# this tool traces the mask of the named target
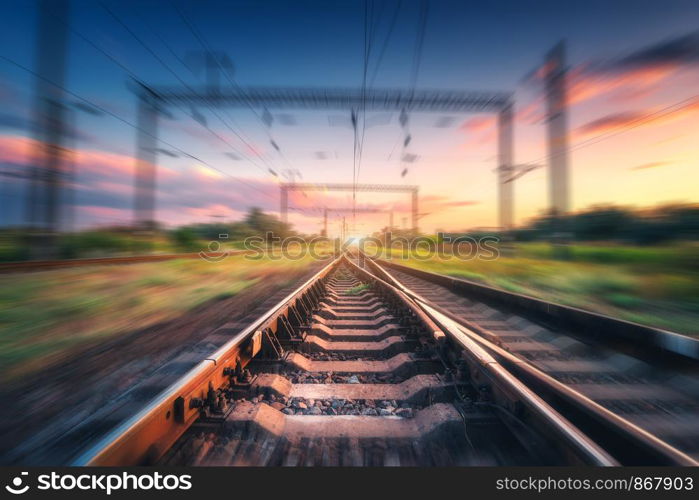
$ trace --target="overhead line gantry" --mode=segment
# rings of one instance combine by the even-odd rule
[[[151,167],[156,161],[157,150],[148,141],[141,137],[144,129],[152,131],[151,136],[157,136],[157,120],[159,111],[165,104],[183,101],[191,105],[260,108],[343,109],[354,110],[361,108],[370,111],[437,112],[470,113],[496,113],[498,117],[498,163],[499,217],[501,228],[511,228],[513,220],[513,182],[503,182],[512,177],[513,153],[513,97],[511,93],[487,91],[379,89],[280,87],[268,87],[260,86],[223,88],[210,86],[198,91],[169,86],[148,87],[143,84],[137,94],[139,99],[139,117],[146,122],[140,129],[137,144],[137,159],[136,196],[143,198],[134,203],[141,211],[137,216],[140,222],[147,224],[154,220],[153,207],[155,172]],[[410,192],[412,196],[412,228],[417,232],[417,186],[386,188],[386,185],[363,184],[354,186],[349,184],[339,188],[335,185],[323,185],[330,190],[344,190],[349,186],[351,190],[359,191]],[[288,192],[292,190],[312,190],[311,184],[281,185],[280,216],[283,221],[287,221]]]

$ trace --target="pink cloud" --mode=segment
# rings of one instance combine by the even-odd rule
[[[244,212],[234,209],[228,205],[220,204],[210,204],[200,207],[190,207],[186,209],[186,212],[194,218],[198,220],[205,220],[209,218],[213,215],[222,216],[229,218],[236,217],[242,215]]]
[[[36,147],[36,141],[27,137],[11,135],[0,135],[0,161],[24,165],[28,163],[28,158],[31,153]]]
[[[459,130],[464,131],[466,136],[466,140],[461,146],[462,148],[475,145],[479,146],[491,143],[496,139],[497,133],[497,120],[495,115],[479,115],[468,119],[459,127]]]
[[[119,195],[127,196],[131,196],[133,192],[133,182],[128,182],[122,183],[106,181],[98,181],[88,185],[82,185],[83,188],[96,189],[103,192],[108,193]]]
[[[460,130],[463,130],[468,133],[477,134],[494,130],[496,123],[495,117],[491,115],[480,115],[468,119],[460,126]]]
[[[135,157],[98,150],[77,149],[67,151],[73,155],[72,160],[78,173],[91,173],[103,175],[109,177],[125,177],[133,175],[135,162]],[[32,163],[32,157],[39,158],[43,150],[43,144],[34,139],[22,136],[10,135],[0,135],[0,160],[26,166]],[[160,165],[157,168],[159,177],[165,177],[178,176],[177,172]]]
[[[79,215],[93,219],[105,219],[111,222],[123,222],[125,223],[132,220],[133,215],[130,210],[101,206],[80,206],[76,208]]]

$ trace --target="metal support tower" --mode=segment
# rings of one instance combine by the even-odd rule
[[[417,190],[412,192],[411,208],[411,212],[412,230],[416,235],[418,232],[418,221],[419,217],[418,210],[418,195]]]
[[[36,78],[35,136],[38,142],[35,158],[36,162],[31,170],[28,191],[26,221],[28,226],[53,235],[59,228],[61,219],[62,187],[66,170],[68,152],[64,146],[66,135],[66,109],[62,87],[65,81],[68,35],[68,22],[57,21],[56,17],[67,19],[69,14],[69,0],[41,0],[38,5],[38,21],[36,59],[36,72],[44,78]],[[48,241],[45,250],[51,253],[51,245]]]
[[[513,111],[511,106],[502,109],[498,114],[498,192],[499,214],[499,225],[503,231],[508,231],[513,227],[514,221],[514,183],[510,181],[513,173]]]
[[[287,225],[288,221],[288,189],[284,188],[282,183],[280,187],[280,220]]]
[[[565,44],[561,41],[548,53],[545,65],[545,81],[547,100],[548,143],[550,195],[551,211],[553,215],[564,215],[570,210],[569,189],[569,175],[568,144],[569,140],[566,95],[566,77],[567,69],[565,61]]]
[[[155,212],[155,200],[157,149],[157,136],[158,116],[160,112],[160,98],[148,87],[141,85],[139,95],[137,125],[136,166],[134,205],[134,226],[145,231],[154,229],[156,223]]]

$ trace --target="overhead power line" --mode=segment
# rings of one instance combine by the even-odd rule
[[[152,49],[111,9],[102,2],[100,2],[101,7],[120,25],[151,55],[190,92],[195,93],[197,92],[185,81]],[[228,147],[232,149],[238,153],[251,163],[267,174],[267,169],[258,164],[246,155],[240,151],[229,141],[206,125],[203,121],[195,119],[198,123]],[[220,115],[216,110],[214,106],[210,106],[211,112],[234,134],[251,150],[256,151],[250,144],[241,137],[239,133],[230,126]],[[265,160],[258,154],[263,161]],[[186,115],[187,113],[183,110]]]
[[[137,74],[118,59],[97,44],[88,37],[77,30],[69,23],[59,15],[52,13],[53,16],[60,22],[66,25],[72,33],[87,43],[113,63],[123,70],[133,79],[138,82],[143,81]],[[234,149],[243,156],[246,156],[241,153],[221,136],[199,120],[195,120],[213,136],[223,142],[228,146]],[[184,114],[190,116],[187,111],[177,104],[174,106]],[[128,28],[127,29],[142,45],[146,45]],[[251,159],[246,157],[252,164],[259,167]],[[116,18],[112,12],[108,11],[112,16]],[[153,56],[160,60],[160,58],[156,55]],[[172,72],[170,68],[166,66],[168,70]],[[226,124],[222,119],[222,123]]]
[[[247,181],[238,177],[232,175],[220,169],[165,140],[157,137],[135,124],[111,111],[88,99],[81,96],[46,78],[20,63],[0,54],[1,59],[19,68],[61,90],[67,94],[93,107],[103,113],[112,117],[142,133],[151,137],[160,143],[185,156],[193,159],[200,163],[204,166],[251,188],[272,199],[277,199],[273,196]]]
[[[582,141],[567,148],[566,152],[576,151],[624,133],[639,127],[655,119],[660,118],[699,104],[699,93],[664,107],[656,111],[642,115],[636,119],[631,121],[622,130],[613,130],[601,133]],[[526,170],[525,173],[541,166],[536,164],[551,158],[547,155],[533,161],[525,163],[521,166],[529,165],[535,167],[530,170]],[[521,177],[522,174],[514,178]]]
[[[231,86],[239,91],[243,95],[246,105],[257,119],[261,123],[266,134],[280,156],[290,167],[294,168],[291,163],[276,144],[268,130],[264,119],[257,111],[247,97],[244,91],[230,75],[227,69],[223,67],[218,57],[212,57],[213,61],[219,68],[221,73]],[[205,53],[215,54],[205,37],[195,25],[193,21],[189,19],[173,0],[171,4],[194,37],[201,46]],[[263,157],[258,152],[258,156],[264,161]]]
[[[378,74],[384,55],[386,51],[393,32],[395,27],[396,22],[402,5],[402,0],[399,0],[396,5],[396,9],[395,10],[385,39],[381,49],[378,56],[374,71],[369,83],[369,87],[372,87]]]

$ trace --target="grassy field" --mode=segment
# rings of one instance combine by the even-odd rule
[[[188,241],[186,245],[179,244],[165,234],[160,233],[146,236],[136,236],[129,234],[92,231],[69,235],[62,235],[57,245],[55,259],[93,258],[117,256],[183,253],[207,251],[212,240],[198,238]],[[32,259],[31,246],[26,236],[18,232],[6,232],[0,232],[0,262],[26,261]],[[244,244],[243,240],[226,241],[213,240],[220,244],[221,251],[244,249]]]
[[[417,259],[403,260],[399,258],[395,262],[437,273],[454,276],[562,304],[602,313],[640,323],[691,335],[699,335],[699,245],[689,245],[646,247],[600,245],[576,245],[571,248],[571,257],[565,261],[555,259],[550,245],[542,243],[518,244],[512,254],[490,261],[475,259],[467,261],[455,259],[446,260],[434,258],[425,261]],[[393,251],[394,258],[400,253]]]
[[[308,257],[301,260],[250,260],[240,256],[230,256],[221,262],[215,263],[194,259],[128,265],[65,269],[37,273],[0,275],[0,365],[4,368],[0,374],[0,382],[28,373],[42,366],[65,359],[80,350],[127,333],[175,318],[209,301],[231,297],[263,280],[273,279],[280,280],[279,286],[287,286],[290,274],[306,269],[314,261]]]

